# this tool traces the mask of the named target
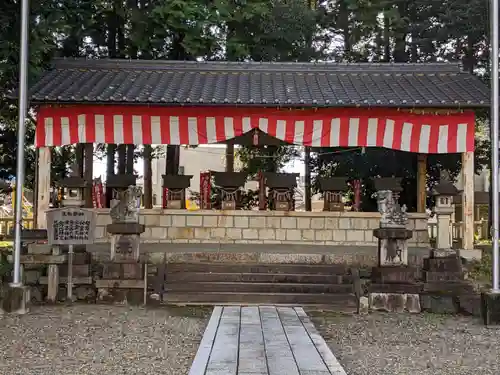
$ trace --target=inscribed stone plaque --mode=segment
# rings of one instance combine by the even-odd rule
[[[77,207],[65,207],[51,210],[47,212],[48,242],[52,245],[79,245],[92,244],[94,241],[95,229],[97,216],[94,211]]]
[[[133,261],[139,261],[139,249],[140,239],[139,235],[133,234],[117,234],[112,236],[111,241],[111,261],[124,261],[128,260]]]

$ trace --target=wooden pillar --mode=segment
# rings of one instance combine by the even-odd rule
[[[107,171],[106,173],[107,177],[114,175],[115,171],[115,154],[117,146],[118,145],[112,144],[108,144],[107,147]],[[106,187],[106,194],[105,207],[110,207],[110,203],[112,198],[112,189],[108,187]]]
[[[226,153],[226,172],[234,172],[234,155],[235,157],[234,150],[234,144],[227,144]]]
[[[129,174],[133,174],[134,172],[134,159],[135,145],[127,145],[126,148],[126,173]]]
[[[84,169],[84,145],[82,144],[77,144],[75,148],[75,158],[77,170],[75,171],[77,176],[82,177],[83,177]]]
[[[152,173],[152,145],[144,145],[144,153],[143,157],[144,167],[144,205],[146,209],[153,209]]]
[[[417,212],[422,213],[426,212],[426,203],[427,195],[426,191],[427,173],[427,154],[418,154],[417,158]]]
[[[51,149],[48,147],[39,147],[37,185],[37,195],[36,220],[35,227],[39,229],[47,229],[46,211],[49,209],[50,202],[51,174]]]
[[[118,146],[118,174],[125,174],[126,172],[126,146],[125,144],[121,144],[119,145]]]
[[[462,211],[463,239],[462,248],[465,250],[473,250],[474,246],[474,173],[474,152],[467,152],[462,154],[462,179],[463,183],[462,204]]]
[[[312,211],[312,205],[311,182],[311,173],[310,156],[311,148],[306,146],[305,148],[304,159],[305,174],[304,183],[304,195],[305,211]]]
[[[93,143],[84,143],[84,179],[89,182],[93,180],[93,161],[94,147]],[[84,192],[85,207],[89,208],[93,208],[92,189],[92,185],[91,187],[86,188]]]

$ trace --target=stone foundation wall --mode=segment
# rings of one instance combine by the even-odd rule
[[[378,228],[380,216],[378,213],[355,212],[289,212],[267,211],[197,211],[152,209],[153,210],[141,210],[140,222],[146,225],[146,232],[140,237],[143,243],[207,243],[316,245],[369,246],[377,246],[377,240],[373,235],[373,229]],[[429,248],[429,240],[426,214],[410,214],[409,229],[413,230],[413,238],[409,240],[409,247]],[[106,225],[110,223],[109,209],[97,209],[98,215],[96,234],[96,242],[110,242],[110,237],[106,230]]]

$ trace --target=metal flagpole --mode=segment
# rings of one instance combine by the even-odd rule
[[[499,92],[499,11],[498,0],[490,0],[491,4],[490,8],[491,38],[491,125],[492,151],[492,178],[493,232],[493,263],[492,270],[493,274],[492,287],[493,292],[500,292],[499,277],[499,206],[499,112],[499,107],[500,103]]]
[[[29,16],[29,0],[22,0],[21,7],[21,30],[20,47],[21,45],[19,66],[20,70],[19,77],[18,133],[17,144],[17,160],[16,183],[15,210],[15,226],[14,249],[14,274],[12,286],[19,286],[23,284],[20,278],[21,236],[23,217],[22,201],[23,193],[23,187],[25,180],[25,164],[24,160],[25,156],[24,150],[25,142],[27,107],[27,85],[28,63],[28,38]]]

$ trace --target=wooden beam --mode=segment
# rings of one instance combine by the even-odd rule
[[[143,158],[144,168],[144,205],[146,209],[153,209],[153,199],[152,176],[152,145],[144,145],[144,154]]]
[[[93,161],[94,147],[93,143],[84,143],[84,178],[88,181],[92,181],[93,177]],[[84,192],[85,207],[89,208],[93,208],[92,189],[92,185],[91,187],[86,188]]]
[[[50,201],[51,175],[51,149],[48,147],[40,147],[39,150],[38,164],[37,189],[37,208],[36,221],[35,226],[39,229],[47,229],[46,211],[49,209]]]
[[[462,248],[465,250],[473,250],[474,246],[474,174],[475,176],[474,167],[474,152],[467,152],[462,154],[462,179],[463,183],[462,204],[463,239]]]
[[[426,189],[427,175],[427,154],[418,154],[417,165],[417,212],[424,213],[426,209],[426,205],[427,193]]]

